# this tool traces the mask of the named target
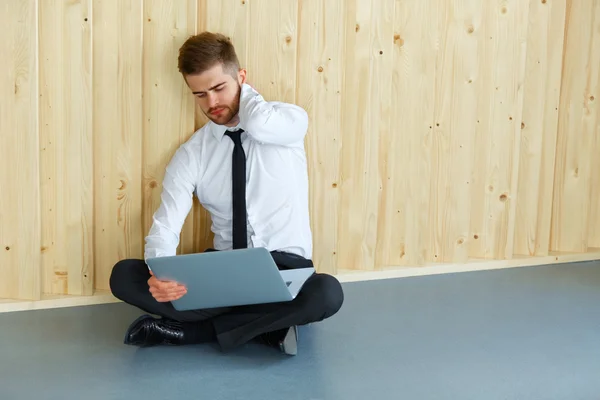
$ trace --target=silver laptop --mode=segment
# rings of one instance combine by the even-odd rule
[[[235,250],[200,253],[165,257],[150,258],[145,260],[153,274],[160,280],[175,281],[187,287],[187,293],[179,299],[172,302],[174,308],[181,311],[188,310],[256,304],[291,301],[295,298],[308,278],[315,272],[314,268],[305,268],[279,271],[269,251],[264,248],[249,248]]]

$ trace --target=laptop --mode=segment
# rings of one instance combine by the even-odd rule
[[[313,267],[279,271],[269,251],[265,248],[251,248],[151,258],[146,260],[148,267],[159,280],[175,281],[187,287],[187,293],[179,299],[172,301],[173,308],[180,311],[291,301],[297,296],[307,279],[316,272]]]

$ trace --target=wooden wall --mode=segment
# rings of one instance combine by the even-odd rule
[[[311,121],[307,140],[316,264],[320,270],[334,273],[342,269],[372,270],[390,266],[416,266],[434,262],[465,262],[471,258],[504,259],[519,255],[544,256],[550,251],[584,252],[600,243],[600,0],[0,0],[0,22],[4,33],[0,45],[0,152],[0,297],[38,299],[43,293],[91,295],[94,289],[107,289],[111,266],[125,257],[143,257],[143,240],[159,201],[164,167],[177,147],[205,122],[176,68],[177,49],[189,35],[207,29],[231,36],[252,84],[268,99],[294,102],[306,108]],[[183,229],[180,253],[200,251],[211,245],[210,220],[197,202]]]

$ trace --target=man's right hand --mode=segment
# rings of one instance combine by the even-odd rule
[[[148,279],[149,290],[153,297],[159,302],[168,302],[176,300],[180,298],[187,293],[187,289],[184,286],[172,281],[162,281],[157,279],[150,270],[151,277]]]

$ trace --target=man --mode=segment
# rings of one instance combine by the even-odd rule
[[[307,166],[304,144],[308,123],[307,113],[296,105],[277,102],[268,102],[246,83],[246,70],[241,68],[233,46],[224,35],[205,32],[188,39],[180,49],[178,62],[179,70],[195,97],[198,105],[210,121],[178,149],[166,168],[160,205],[153,217],[153,223],[146,240],[144,259],[175,255],[182,226],[192,206],[192,195],[196,195],[211,216],[215,251],[252,247],[266,247],[280,269],[312,267],[312,237],[310,228]],[[343,293],[340,283],[331,275],[316,273],[308,279],[296,299],[289,302],[179,312],[169,303],[186,295],[186,289],[174,282],[161,282],[152,275],[144,260],[122,260],[114,266],[110,280],[111,292],[118,298],[160,318],[143,315],[131,324],[125,336],[125,343],[133,345],[179,345],[217,341],[224,351],[255,339],[277,347],[286,354],[296,354],[297,326],[324,320],[337,313],[343,302]]]

